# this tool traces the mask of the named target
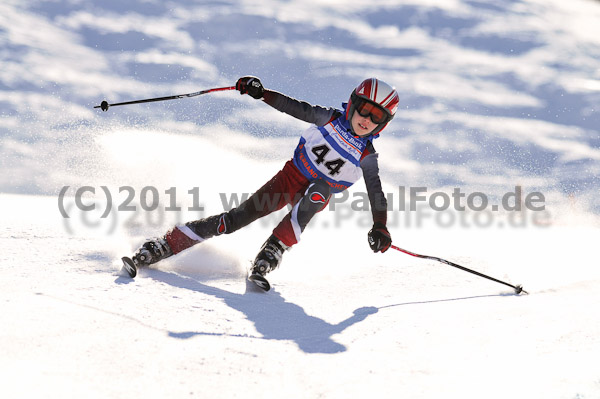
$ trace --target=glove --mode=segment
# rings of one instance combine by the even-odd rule
[[[236,84],[236,90],[240,91],[240,94],[247,94],[256,99],[262,99],[264,92],[264,88],[259,78],[252,76],[246,76],[239,79]]]
[[[383,253],[389,249],[391,245],[392,241],[391,237],[389,232],[384,224],[380,222],[375,222],[372,229],[368,232],[368,241],[371,249],[375,252],[381,251]]]

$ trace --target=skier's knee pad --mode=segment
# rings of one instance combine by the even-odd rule
[[[326,181],[318,179],[314,181],[308,188],[299,206],[299,212],[307,214],[303,218],[307,221],[315,214],[323,209],[329,201],[331,190]]]
[[[186,223],[186,226],[192,230],[197,235],[203,239],[207,239],[217,235],[226,234],[236,231],[232,227],[231,219],[229,214],[226,212],[221,214],[212,216],[195,221]]]
[[[320,204],[324,206],[328,201],[331,194],[331,189],[328,183],[325,180],[319,179],[311,183],[307,190],[306,195],[312,203]]]

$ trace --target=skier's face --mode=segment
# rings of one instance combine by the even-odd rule
[[[372,132],[378,125],[371,120],[370,116],[363,117],[356,111],[354,111],[351,121],[351,123],[354,133],[361,137],[366,136],[372,133]]]

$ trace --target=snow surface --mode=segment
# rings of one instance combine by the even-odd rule
[[[575,398],[600,398],[600,271],[597,258],[600,174],[599,102],[600,98],[600,2],[584,0],[470,1],[249,1],[197,2],[45,0],[4,0],[0,5],[0,309],[0,396],[8,398],[234,397]],[[403,100],[399,114],[377,141],[384,187],[394,198],[389,224],[394,243],[411,251],[441,257],[514,284],[522,284],[531,295],[515,296],[510,288],[433,261],[417,259],[393,250],[373,255],[365,239],[371,223],[369,212],[353,212],[349,206],[365,191],[363,182],[350,189],[349,199],[319,214],[270,280],[274,289],[263,294],[245,282],[245,270],[285,209],[230,236],[218,237],[141,272],[134,281],[119,274],[120,257],[130,253],[147,237],[164,233],[171,225],[222,211],[224,199],[254,191],[277,171],[290,156],[305,124],[233,91],[169,102],[111,108],[106,114],[92,108],[105,98],[112,102],[182,93],[231,84],[245,73],[260,76],[266,86],[319,105],[338,106],[361,79],[375,75],[398,87]],[[483,192],[494,205],[517,186],[545,195],[546,212],[436,212],[429,208],[401,213],[399,187],[427,187],[428,193]],[[95,205],[95,211],[78,211],[74,192],[81,187],[94,188],[81,198],[83,205]],[[152,205],[152,187],[161,203],[151,212],[141,210]],[[165,210],[170,204],[169,189],[182,211]],[[116,207],[136,206],[135,212]],[[136,196],[126,204],[129,190]]]

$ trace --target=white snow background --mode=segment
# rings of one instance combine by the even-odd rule
[[[263,397],[308,398],[600,398],[600,275],[598,257],[600,142],[600,1],[562,0],[178,1],[2,0],[0,8],[0,398]],[[141,272],[134,281],[119,274],[121,256],[128,255],[148,237],[162,234],[174,224],[223,211],[222,199],[255,191],[289,159],[305,124],[234,91],[150,104],[94,109],[103,99],[114,102],[179,94],[232,84],[244,74],[258,75],[267,87],[315,104],[340,107],[357,83],[374,75],[397,87],[402,101],[397,116],[376,142],[385,191],[393,196],[389,227],[395,244],[410,251],[441,257],[514,284],[522,284],[531,295],[515,296],[510,288],[434,261],[417,259],[393,250],[373,255],[365,239],[371,223],[369,211],[353,212],[350,206],[365,189],[362,181],[352,188],[349,199],[318,215],[278,270],[269,275],[274,289],[264,294],[245,283],[246,268],[285,210],[234,234],[215,238]],[[427,205],[414,212],[400,210],[400,188],[427,187],[427,195],[483,192],[494,205],[517,187],[544,195],[545,211],[436,211]],[[74,200],[77,189],[88,187],[79,205],[96,206],[93,211],[81,211]]]

